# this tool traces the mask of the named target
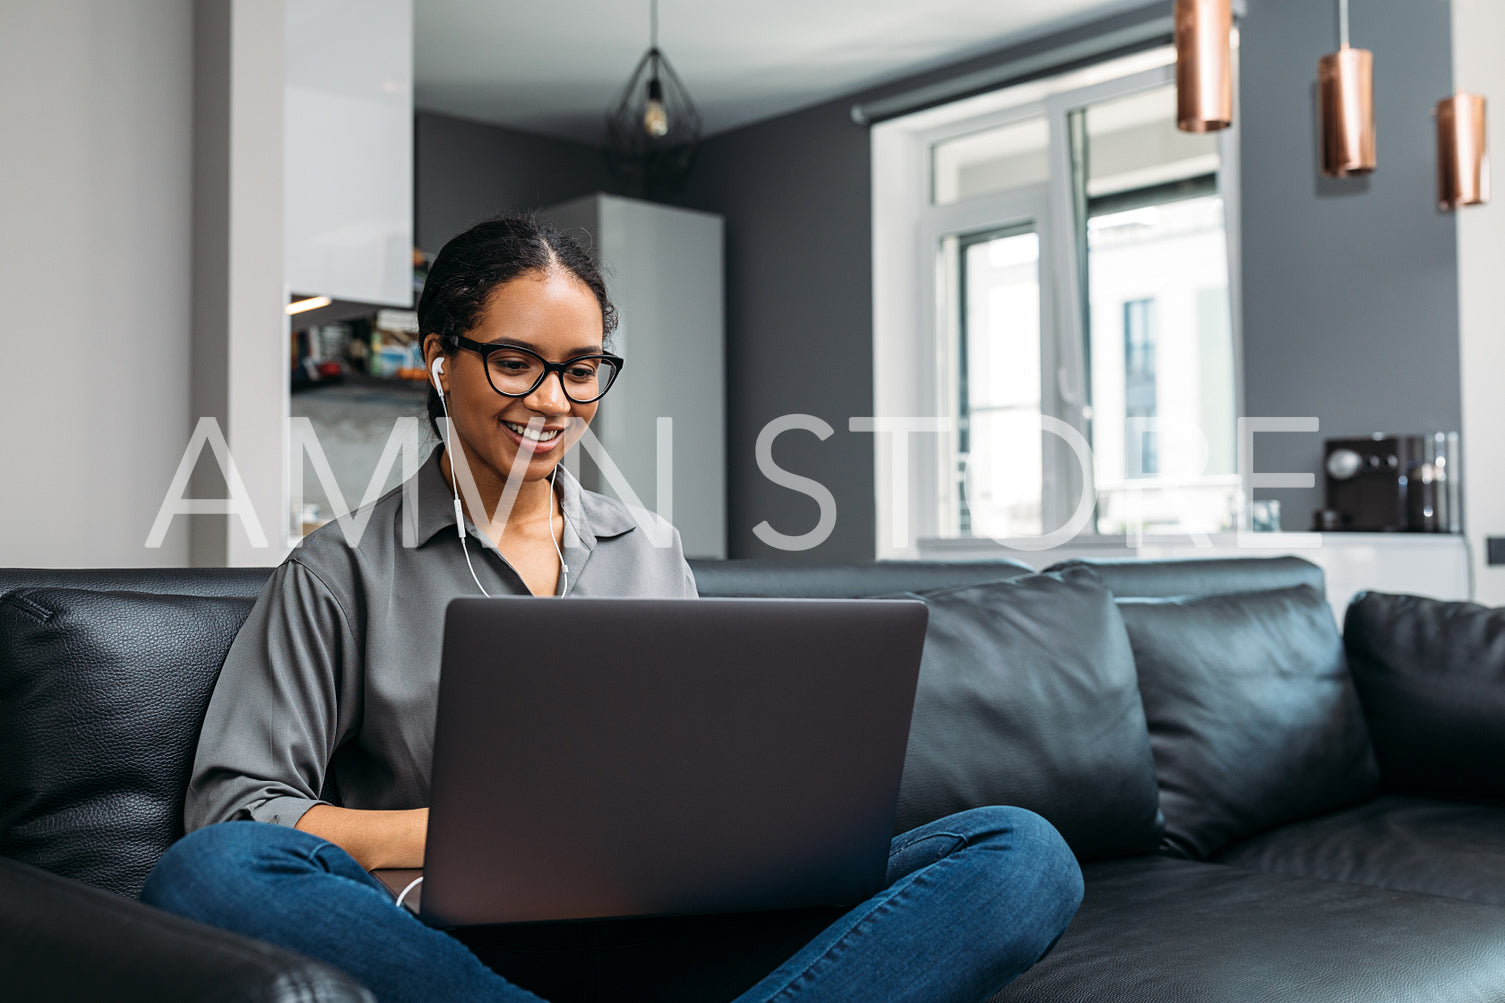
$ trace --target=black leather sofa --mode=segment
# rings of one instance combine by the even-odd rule
[[[703,595],[863,596],[920,593],[932,610],[899,811],[901,829],[976,803],[1019,803],[1051,818],[1081,859],[1088,884],[1083,907],[1053,952],[994,1001],[1182,1000],[1505,1001],[1505,611],[1400,596],[1360,595],[1338,634],[1316,566],[1290,558],[1231,561],[1066,563],[1039,576],[1014,563],[805,566],[757,562],[697,562],[696,576]],[[266,577],[265,570],[0,570],[0,985],[11,999],[359,1000],[369,997],[341,972],[282,950],[165,915],[133,900],[154,860],[181,831],[180,803],[201,717],[225,650]]]

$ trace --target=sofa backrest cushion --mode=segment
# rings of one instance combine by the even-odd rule
[[[769,597],[858,598],[907,591],[919,591],[1011,579],[1035,573],[1029,566],[1007,559],[962,562],[903,560],[837,564],[805,564],[784,560],[754,559],[689,559],[699,595],[703,597]]]
[[[1128,639],[1111,595],[1090,571],[1076,570],[918,594],[930,610],[896,825],[902,831],[967,808],[995,804],[1014,804],[1040,813],[1057,827],[1080,858],[1086,860],[1151,853],[1159,843],[1161,828],[1152,756]]]
[[[207,597],[40,588],[16,590],[0,598],[0,854],[128,896],[135,896],[159,856],[182,832],[182,804],[203,715],[227,649],[254,602],[253,598]]]
[[[1299,587],[1233,595],[1119,600],[1132,645],[1151,737],[1165,823],[1165,853],[1203,859],[1238,837],[1373,798],[1378,791],[1378,773],[1363,715],[1344,656],[1342,641],[1324,595],[1308,585]]]
[[[1068,559],[1045,570],[1056,571],[1072,567],[1090,567],[1116,597],[1166,597],[1253,592],[1307,585],[1321,591],[1325,589],[1325,577],[1322,568],[1304,559],[1292,556],[1269,557],[1199,558],[1152,560],[1133,558]]]
[[[1365,592],[1355,597],[1346,613],[1344,634],[1348,655],[1376,748],[1383,783],[1391,790],[1505,800],[1505,608],[1493,609],[1467,602],[1446,602],[1422,597]]]
[[[240,597],[257,598],[275,568],[269,567],[204,568],[156,568],[0,568],[0,594],[24,588],[67,588],[100,591]]]

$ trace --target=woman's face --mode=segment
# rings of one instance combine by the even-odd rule
[[[442,377],[448,413],[467,461],[479,480],[489,475],[503,485],[517,462],[526,464],[523,476],[528,481],[549,477],[567,449],[579,440],[599,403],[573,403],[564,393],[558,374],[551,373],[528,396],[517,398],[500,395],[491,387],[481,355],[462,349],[446,359]],[[529,349],[553,363],[602,351],[603,324],[601,308],[590,289],[565,269],[555,269],[522,275],[494,289],[469,338],[482,343],[506,343]],[[426,344],[428,365],[439,355],[438,335],[429,335]],[[530,422],[546,439],[534,442],[525,435]]]

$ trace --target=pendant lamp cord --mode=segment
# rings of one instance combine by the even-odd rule
[[[1348,0],[1339,0],[1339,20],[1340,42],[1342,48],[1349,48],[1349,7]]]
[[[650,48],[657,50],[658,12],[658,5],[657,0],[650,0]]]

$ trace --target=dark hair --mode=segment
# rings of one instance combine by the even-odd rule
[[[568,272],[591,290],[601,307],[604,337],[609,337],[616,328],[617,315],[597,265],[576,241],[532,213],[507,213],[480,222],[446,242],[431,264],[416,311],[422,338],[435,333],[441,338],[441,350],[449,357],[457,351],[456,338],[467,333],[476,325],[493,290],[520,276],[557,268]],[[438,393],[430,383],[426,408],[432,429],[438,434],[438,420],[443,414]]]

